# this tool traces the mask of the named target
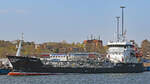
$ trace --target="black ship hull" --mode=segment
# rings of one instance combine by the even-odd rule
[[[144,68],[142,63],[119,63],[112,67],[102,66],[104,67],[58,67],[48,66],[43,64],[40,59],[36,58],[27,57],[15,56],[7,56],[13,66],[14,72],[21,72],[25,73],[23,72],[32,73],[52,73],[50,74],[57,73],[85,73],[89,74],[98,73],[139,73],[144,71]]]

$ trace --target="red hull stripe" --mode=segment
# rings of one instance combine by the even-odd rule
[[[8,75],[13,76],[23,76],[28,75],[26,76],[35,75],[58,75],[55,73],[32,73],[24,72],[26,73],[22,72],[9,72]]]

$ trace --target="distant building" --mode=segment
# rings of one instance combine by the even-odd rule
[[[15,40],[10,42],[13,44],[16,44],[20,41],[18,40]]]
[[[46,44],[35,44],[35,49],[47,49]]]
[[[87,52],[94,52],[103,47],[103,41],[102,40],[92,39],[90,40],[84,40],[84,42],[83,43]]]
[[[35,47],[35,49],[39,49],[40,48],[40,44],[36,44]]]
[[[102,40],[98,40],[94,39],[92,40],[84,40],[84,44],[88,46],[89,45],[98,47],[102,47],[103,45],[103,41]]]

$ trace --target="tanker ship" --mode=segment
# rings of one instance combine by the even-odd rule
[[[108,49],[107,54],[103,60],[98,60],[90,62],[89,60],[74,60],[62,61],[58,61],[52,62],[54,61],[48,61],[47,59],[43,60],[37,57],[25,56],[20,56],[21,46],[22,41],[21,39],[20,43],[16,56],[7,56],[13,67],[13,71],[7,74],[10,75],[50,75],[57,74],[76,73],[84,73],[88,74],[101,73],[139,73],[144,71],[143,63],[137,60],[135,50],[133,49],[134,45],[130,42],[121,40],[116,41],[112,41],[108,42]],[[58,64],[60,65],[57,65]],[[64,65],[61,65],[62,64]]]

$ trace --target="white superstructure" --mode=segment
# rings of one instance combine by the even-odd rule
[[[138,62],[136,56],[135,57],[135,52],[133,48],[133,44],[131,42],[125,41],[115,41],[113,42],[108,42],[108,48],[109,46],[108,51],[107,58],[111,60],[110,61],[114,62],[115,63],[137,63]]]

